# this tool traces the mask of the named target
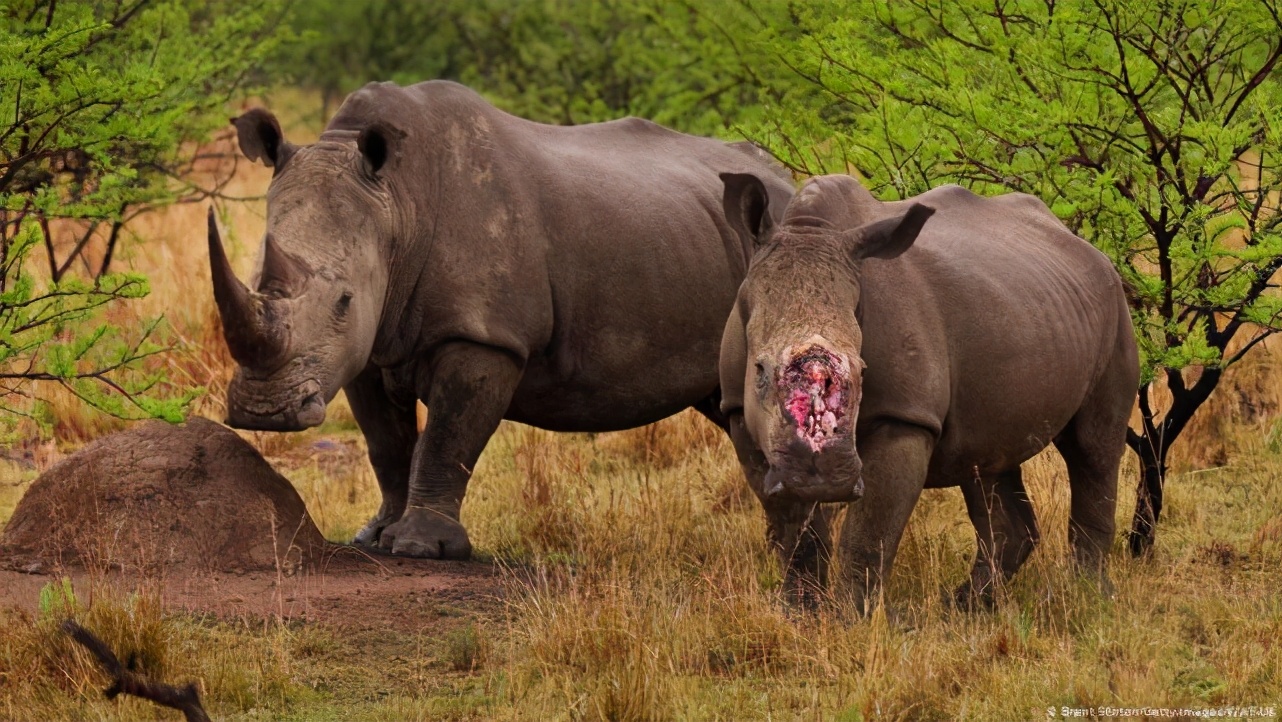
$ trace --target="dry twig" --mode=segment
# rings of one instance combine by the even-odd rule
[[[128,666],[122,664],[108,645],[94,634],[69,618],[62,625],[62,629],[94,656],[113,680],[113,685],[103,692],[108,699],[113,699],[121,693],[143,698],[160,705],[180,710],[184,713],[187,722],[211,722],[201,704],[195,684],[179,687],[158,683],[135,671],[132,657]]]

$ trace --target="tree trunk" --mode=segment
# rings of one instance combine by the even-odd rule
[[[1142,436],[1138,447],[1133,447],[1140,459],[1140,470],[1136,505],[1129,537],[1129,547],[1133,556],[1138,557],[1145,555],[1151,548],[1155,542],[1156,525],[1162,509],[1163,486],[1167,470],[1165,447],[1158,454],[1149,439]]]
[[[1171,405],[1159,422],[1151,404],[1148,385],[1139,390],[1139,407],[1142,419],[1142,433],[1128,430],[1127,443],[1140,460],[1140,473],[1135,511],[1129,538],[1130,551],[1137,557],[1146,554],[1154,544],[1157,524],[1163,504],[1163,488],[1168,469],[1168,452],[1196,412],[1210,396],[1222,377],[1223,368],[1205,367],[1192,387],[1187,385],[1178,370],[1167,370],[1167,386],[1172,396]]]

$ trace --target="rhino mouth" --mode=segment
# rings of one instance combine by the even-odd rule
[[[864,492],[861,463],[857,457],[851,457],[844,465],[844,469],[836,473],[822,473],[812,465],[806,468],[771,466],[764,478],[764,497],[809,502],[850,502],[860,499]]]
[[[326,404],[322,396],[319,382],[314,379],[309,379],[288,389],[282,394],[274,384],[251,381],[238,372],[228,392],[228,412],[226,423],[233,428],[268,431],[298,431],[319,425],[325,420]]]
[[[811,345],[793,355],[780,374],[779,384],[785,412],[794,425],[797,438],[806,444],[812,452],[818,453],[834,440],[845,435],[851,425],[848,411],[852,387],[848,364],[834,353],[818,345]]]

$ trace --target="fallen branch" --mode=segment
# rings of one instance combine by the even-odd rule
[[[132,658],[128,667],[122,664],[111,649],[105,642],[77,623],[69,619],[62,624],[62,629],[95,656],[107,673],[113,680],[113,685],[103,692],[108,699],[113,699],[121,693],[143,698],[160,705],[180,710],[184,713],[187,722],[211,722],[201,704],[195,684],[179,687],[157,683],[134,671]]]

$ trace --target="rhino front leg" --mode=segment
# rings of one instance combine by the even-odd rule
[[[344,388],[355,419],[366,440],[371,464],[380,487],[382,502],[378,513],[355,535],[354,544],[372,547],[377,546],[382,530],[402,516],[406,504],[412,459],[417,433],[413,399],[407,404],[399,404],[387,394],[381,369],[370,367]]]
[[[514,356],[494,348],[458,341],[445,347],[436,354],[425,394],[429,415],[427,427],[419,437],[414,449],[406,507],[400,520],[384,529],[379,542],[381,547],[395,554],[427,558],[464,559],[470,557],[472,548],[466,531],[459,521],[459,511],[476,461],[507,411],[521,375],[521,365]]]
[[[933,435],[921,427],[892,423],[880,427],[859,441],[858,448],[863,463],[864,493],[861,499],[849,504],[839,543],[840,574],[838,593],[856,612],[866,614],[872,610],[883,582],[889,577],[898,546],[910,515],[924,487],[934,443]]]
[[[788,598],[793,603],[808,608],[815,608],[827,595],[826,585],[828,564],[831,556],[831,536],[828,510],[819,503],[778,503],[764,502],[767,521],[767,538],[780,558],[784,571],[784,583]]]
[[[816,503],[782,502],[766,498],[763,492],[768,463],[745,428],[742,414],[731,414],[727,420],[731,437],[749,486],[762,502],[767,521],[767,539],[779,558],[783,571],[785,589],[790,602],[813,608],[826,593],[827,569],[831,554],[831,535],[827,509]]]

